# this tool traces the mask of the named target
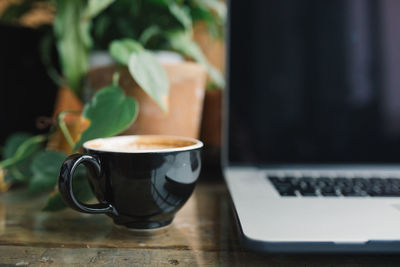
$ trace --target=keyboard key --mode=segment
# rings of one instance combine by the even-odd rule
[[[371,184],[367,179],[361,178],[354,178],[352,184],[353,182],[353,186],[360,189],[360,190],[367,191],[370,189],[371,185]]]
[[[396,185],[400,186],[400,179],[396,178],[388,178],[387,181],[394,185]]]
[[[320,191],[322,196],[339,196],[336,191],[334,187],[332,186],[326,186],[322,188],[321,189]]]
[[[355,196],[360,197],[369,195],[368,194],[368,193],[364,191],[359,189],[352,188],[348,190],[344,190],[341,192],[343,196],[352,197],[352,196],[354,197]]]
[[[314,185],[311,181],[301,180],[299,184],[299,186],[298,191],[299,191],[301,195],[306,196],[316,196],[316,189]]]
[[[280,194],[280,195],[285,196],[294,196],[296,195],[295,192],[292,187],[289,183],[283,183],[278,185],[277,184],[276,188]]]
[[[383,196],[384,194],[383,187],[381,186],[373,186],[369,189],[371,190],[368,190],[368,194],[371,196]]]
[[[350,179],[346,178],[334,178],[334,184],[337,188],[341,189],[349,187],[353,186],[352,185],[352,183]]]
[[[295,188],[298,188],[300,181],[300,179],[296,178],[291,178],[290,181],[291,185]]]
[[[299,182],[304,182],[310,185],[314,185],[316,181],[316,180],[315,178],[307,177],[302,177],[298,179],[301,181]]]
[[[279,183],[279,178],[275,176],[271,176],[267,178],[274,184],[274,185],[278,183]]]
[[[316,179],[316,186],[319,188],[332,187],[334,184],[332,179],[323,177],[321,178]]]
[[[384,179],[378,178],[370,178],[369,180],[371,187],[378,186],[384,186],[385,182],[384,183]]]
[[[276,185],[277,190],[280,191],[287,191],[292,189],[292,186],[290,184],[286,183],[284,183]]]

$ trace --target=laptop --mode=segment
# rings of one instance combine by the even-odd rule
[[[323,1],[313,0],[277,0],[249,1],[231,0],[229,4],[227,81],[228,87],[225,102],[225,113],[223,161],[224,175],[230,194],[244,246],[253,250],[273,252],[400,252],[400,15],[400,1],[336,0]]]

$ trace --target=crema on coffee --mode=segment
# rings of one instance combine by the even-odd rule
[[[143,135],[139,136],[121,136],[109,138],[104,138],[96,139],[89,141],[84,144],[84,148],[89,149],[108,151],[115,152],[142,152],[151,151],[158,152],[156,151],[164,152],[167,150],[177,150],[186,149],[191,147],[200,145],[202,143],[194,139],[172,136]]]

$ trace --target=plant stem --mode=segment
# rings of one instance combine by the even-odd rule
[[[15,163],[16,163],[16,160],[13,158],[9,158],[0,162],[0,169],[2,169],[10,166]]]
[[[64,120],[66,115],[68,111],[62,111],[61,113],[60,111],[58,122],[60,129],[64,136],[69,146],[73,149],[75,144],[66,124]]]
[[[16,151],[13,156],[13,157],[6,159],[0,162],[0,169],[8,167],[24,159],[34,152],[36,151],[31,151],[30,153],[26,153],[27,150],[31,148],[32,145],[43,142],[46,138],[42,135],[38,135],[30,138],[21,144]]]
[[[24,181],[25,180],[25,176],[16,168],[14,167],[16,166],[13,166],[10,171],[15,178],[20,181]]]
[[[113,74],[112,79],[112,84],[115,86],[119,86],[120,72],[120,68],[119,65]]]

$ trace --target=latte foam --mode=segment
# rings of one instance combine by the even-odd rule
[[[138,135],[136,136],[121,136],[106,138],[95,139],[87,142],[84,144],[84,148],[88,149],[104,151],[119,152],[130,152],[134,153],[147,152],[164,152],[170,150],[177,151],[202,147],[203,144],[199,141],[194,139],[182,137],[169,136],[155,135]]]

